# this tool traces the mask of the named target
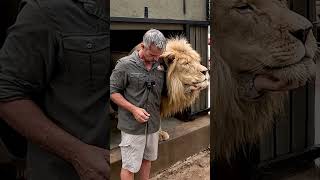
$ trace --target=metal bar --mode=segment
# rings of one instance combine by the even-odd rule
[[[206,18],[209,22],[210,20],[210,1],[208,0],[206,0]]]
[[[319,157],[320,157],[320,145],[315,145],[315,146],[308,148],[307,148],[303,151],[302,152],[290,153],[286,155],[281,156],[272,160],[261,162],[258,166],[258,168],[271,168],[274,166],[278,166],[281,164],[294,164],[290,161],[297,161],[301,160],[302,161],[313,160]]]
[[[138,18],[120,17],[110,17],[111,24],[113,22],[117,22],[134,23],[153,23],[170,24],[187,24],[194,25],[207,26],[209,25],[209,21],[203,21],[187,20],[183,20],[165,19],[159,19],[147,18],[149,19],[142,18]]]
[[[186,0],[183,0],[183,13],[186,14]]]

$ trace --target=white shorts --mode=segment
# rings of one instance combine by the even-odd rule
[[[141,166],[142,162],[143,159],[151,161],[155,161],[156,160],[158,155],[159,131],[155,133],[144,135],[134,135],[126,133],[122,131],[121,132],[121,142],[119,145],[121,150],[122,162],[122,168],[125,169],[129,170],[130,172],[135,173],[139,171]]]

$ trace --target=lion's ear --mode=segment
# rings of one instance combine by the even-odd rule
[[[142,49],[143,43],[142,42],[137,45],[130,51],[128,55],[130,55],[135,51],[140,51]]]
[[[174,53],[170,52],[165,52],[160,56],[160,60],[161,58],[163,62],[164,61],[167,66],[168,64],[168,66],[173,63],[173,62],[175,58],[175,57]]]

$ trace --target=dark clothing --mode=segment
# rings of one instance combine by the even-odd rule
[[[144,108],[150,115],[148,122],[148,127],[147,134],[153,133],[158,131],[160,127],[160,109],[161,93],[163,89],[165,74],[164,68],[158,62],[154,63],[152,68],[148,71],[145,67],[143,61],[139,58],[137,50],[129,56],[123,58],[119,60],[116,66],[111,75],[110,80],[110,93],[121,93],[127,101],[138,107]],[[123,131],[129,134],[145,134],[145,130],[146,126],[140,123],[133,117],[132,113],[120,107],[119,106],[118,113],[118,128]],[[150,86],[151,85],[149,90],[148,87],[148,82]]]
[[[21,9],[15,24],[8,29],[8,36],[0,52],[0,101],[8,101],[19,99],[33,99],[42,109],[47,116],[60,127],[74,136],[89,144],[105,148],[109,148],[108,116],[107,116],[109,92],[109,62],[109,13],[106,0],[24,0],[21,5]],[[71,165],[54,155],[43,150],[37,145],[29,143],[27,157],[29,180],[67,180],[80,179]]]

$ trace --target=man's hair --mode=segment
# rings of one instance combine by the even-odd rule
[[[154,29],[150,29],[144,34],[143,39],[143,43],[146,47],[150,47],[153,44],[158,48],[162,50],[164,50],[166,46],[166,39],[162,33],[158,30]]]

